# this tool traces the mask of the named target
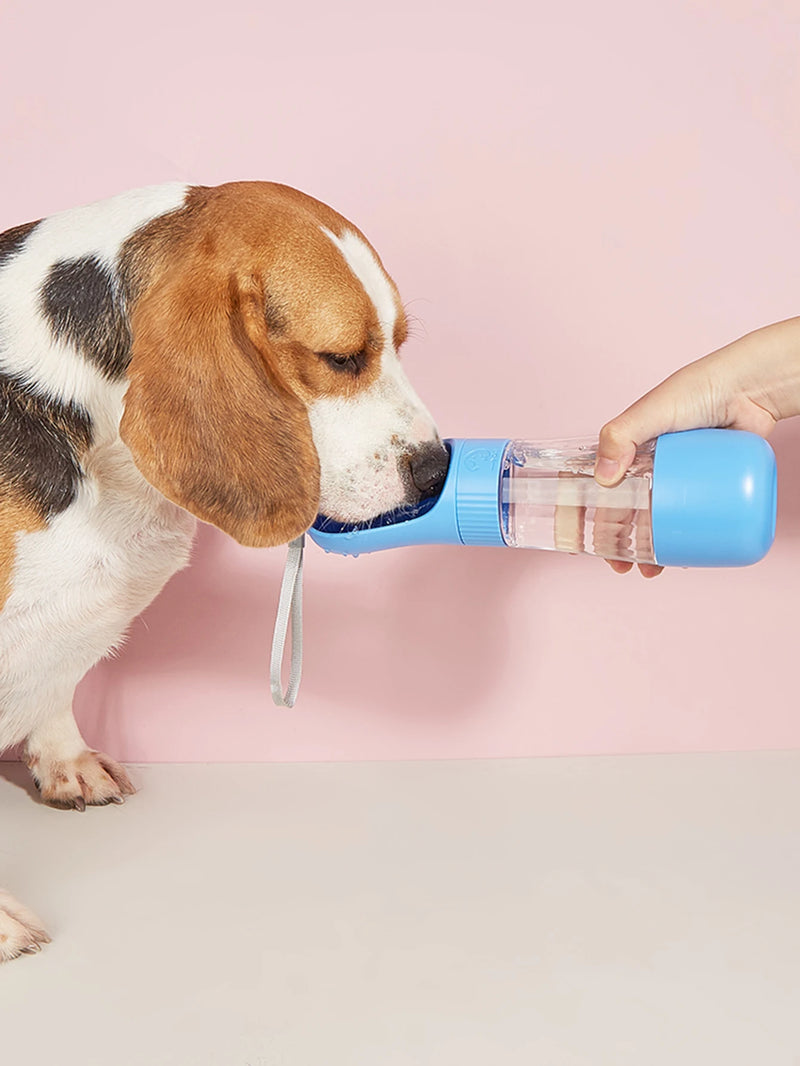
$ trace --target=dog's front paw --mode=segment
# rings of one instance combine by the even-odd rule
[[[39,951],[43,945],[51,940],[38,918],[4,891],[0,890],[0,963],[16,958],[20,955]]]
[[[132,795],[136,791],[123,767],[103,753],[87,750],[76,757],[66,760],[50,760],[37,756],[29,757],[27,761],[35,782],[45,803],[58,808],[84,810],[87,805],[103,805],[111,803],[123,804],[125,796]]]

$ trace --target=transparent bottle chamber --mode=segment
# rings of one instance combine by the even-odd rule
[[[655,564],[652,527],[652,484],[656,441],[651,441],[639,448],[632,466],[618,485],[610,488],[599,486],[593,475],[598,443],[590,438],[541,442],[516,440],[509,443],[504,456],[501,489],[501,513],[503,538],[509,546],[588,554],[616,560]]]

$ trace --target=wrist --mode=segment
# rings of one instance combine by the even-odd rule
[[[766,326],[741,339],[741,350],[735,353],[737,392],[766,411],[776,422],[800,414],[800,316]]]

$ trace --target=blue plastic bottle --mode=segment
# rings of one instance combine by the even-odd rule
[[[449,440],[450,461],[446,482],[439,496],[412,511],[383,516],[366,528],[340,527],[321,516],[308,534],[326,550],[351,555],[414,544],[504,545],[591,554],[610,559],[673,566],[727,567],[754,564],[766,554],[774,540],[777,499],[777,475],[774,453],[764,439],[742,431],[706,429],[664,435],[640,448],[632,467],[618,486],[603,489],[593,478],[597,441]]]

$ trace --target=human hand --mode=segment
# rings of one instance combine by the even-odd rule
[[[631,464],[639,445],[664,433],[706,427],[743,429],[767,437],[779,420],[800,413],[800,318],[794,318],[759,329],[680,369],[604,426],[600,434],[595,473],[599,485],[612,486],[620,481]],[[663,567],[642,563],[639,568],[645,577],[657,576]],[[627,573],[634,565],[629,562],[609,561],[617,573]]]

